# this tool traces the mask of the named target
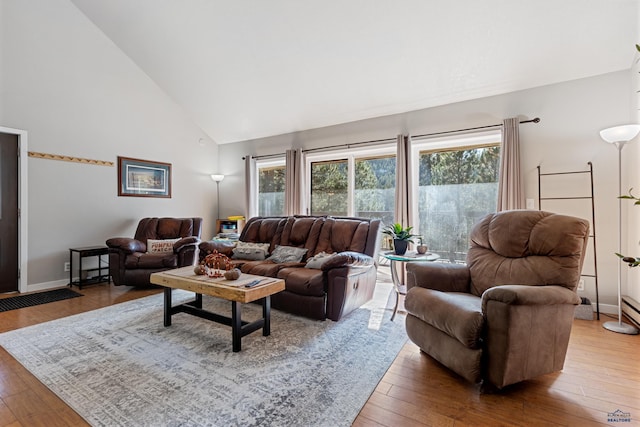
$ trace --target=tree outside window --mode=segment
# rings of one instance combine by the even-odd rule
[[[285,210],[284,206],[285,178],[285,165],[271,165],[267,166],[258,166],[258,216],[284,216]]]
[[[386,224],[392,224],[394,220],[396,169],[396,160],[395,156],[383,156],[385,157],[363,158],[355,159],[355,215],[359,217],[376,218],[380,218]]]
[[[497,200],[500,154],[500,149],[497,142],[492,145],[443,151],[419,151],[419,186],[418,191],[419,231],[432,252],[436,252],[444,259],[454,262],[464,261],[469,245],[469,236],[472,226],[485,214],[495,211]]]
[[[348,164],[347,160],[333,160],[329,161],[315,162],[311,164],[311,211],[312,215],[337,215],[344,216],[348,214]]]

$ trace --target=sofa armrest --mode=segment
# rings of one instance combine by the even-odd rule
[[[191,247],[197,246],[200,240],[195,236],[188,236],[190,237],[186,237],[182,238],[173,245],[173,251],[176,253],[180,252],[181,250],[185,250],[186,248]]]
[[[233,254],[233,250],[235,247],[236,243],[232,241],[204,241],[199,244],[200,258],[204,258],[206,255],[211,254],[215,249],[219,253],[231,258]]]
[[[143,252],[147,251],[146,244],[138,240],[131,238],[119,237],[117,238],[112,238],[107,240],[106,244],[110,249],[114,249],[122,251],[126,253]]]
[[[359,253],[360,252],[344,251],[346,252],[341,252],[334,255],[328,259],[322,264],[321,269],[325,272],[332,269],[344,267],[358,268],[359,267],[367,267],[375,264],[373,258],[365,254]]]
[[[326,317],[331,320],[337,321],[347,314],[361,306],[372,298],[376,284],[377,272],[375,264],[354,267],[348,266],[336,267],[323,272],[326,277],[327,292],[326,297]]]
[[[470,273],[468,267],[462,264],[419,262],[408,262],[406,267],[407,273],[407,291],[415,286],[445,292],[459,292],[470,293]]]
[[[482,296],[482,310],[484,313],[490,301],[495,301],[506,304],[513,305],[561,305],[563,304],[576,305],[580,304],[581,300],[579,296],[574,292],[562,286],[538,286],[516,285],[504,285],[500,286],[496,286],[485,291]]]

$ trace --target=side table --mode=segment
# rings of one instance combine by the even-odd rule
[[[402,295],[406,295],[406,285],[404,282],[405,277],[404,270],[404,265],[408,262],[431,262],[440,258],[439,255],[431,253],[419,254],[414,251],[409,251],[404,255],[396,255],[394,251],[388,251],[381,254],[382,256],[390,261],[390,265],[391,277],[393,282],[394,290],[396,294],[396,300],[393,312],[390,320],[393,321],[397,313],[400,297]],[[398,267],[402,268],[402,273],[398,275]]]
[[[109,263],[103,264],[102,256],[108,255],[108,247],[104,246],[89,246],[91,247],[70,248],[70,277],[69,286],[76,285],[81,289],[83,285],[99,283],[107,281],[110,285]],[[98,266],[93,268],[83,269],[83,259],[88,257],[98,257]],[[74,253],[77,253],[78,263],[78,279],[74,281],[73,278],[74,270]],[[97,272],[96,276],[89,278],[82,278],[83,272]],[[105,275],[102,270],[107,270]]]

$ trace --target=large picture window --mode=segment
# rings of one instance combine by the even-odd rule
[[[483,215],[496,211],[500,160],[500,133],[490,133],[484,135],[448,140],[420,141],[414,145],[414,163],[417,176],[417,198],[417,232],[422,235],[430,251],[439,254],[442,259],[452,262],[464,262],[469,245],[469,235],[472,227]]]
[[[339,157],[335,154],[309,157],[307,161],[310,186],[310,205],[309,214],[314,215],[355,216],[370,218],[380,218],[386,223],[393,222],[395,199],[395,176],[396,172],[395,147],[388,147],[370,150],[366,152],[353,152]]]

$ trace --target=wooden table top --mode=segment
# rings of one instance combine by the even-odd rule
[[[210,278],[205,275],[195,275],[193,266],[185,267],[152,274],[150,280],[154,284],[170,288],[186,290],[201,294],[222,298],[231,301],[246,303],[258,300],[267,296],[272,295],[285,289],[285,282],[281,279],[254,275],[242,273],[240,277],[236,280],[228,280],[224,278]],[[264,280],[259,285],[249,288],[244,286],[254,280]]]

